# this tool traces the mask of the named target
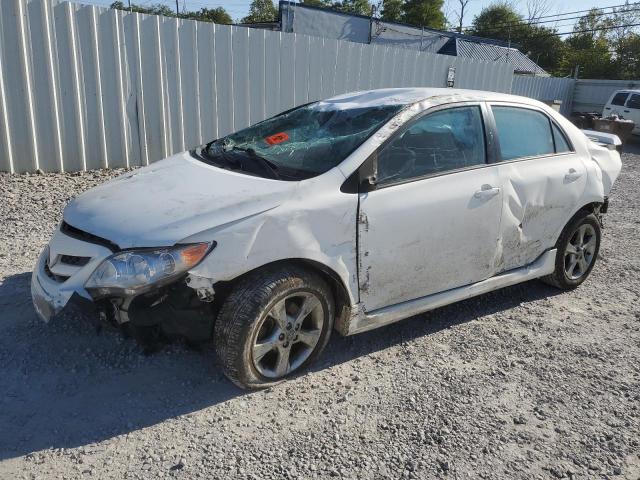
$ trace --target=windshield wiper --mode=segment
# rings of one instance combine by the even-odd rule
[[[272,162],[265,158],[257,154],[253,148],[245,148],[234,146],[232,148],[233,151],[238,151],[246,153],[248,158],[250,158],[260,164],[268,170],[274,179],[279,179],[282,177],[278,172],[278,166]]]

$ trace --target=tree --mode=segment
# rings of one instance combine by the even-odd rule
[[[158,4],[145,7],[133,4],[130,7],[121,1],[114,1],[109,8],[140,13],[154,15],[160,15],[164,16],[198,20],[223,24],[229,24],[233,23],[230,16],[223,7],[219,7],[211,9],[207,8],[203,8],[196,12],[183,12],[178,14],[173,10],[165,5]]]
[[[467,6],[471,0],[458,0],[459,7],[459,11],[454,13],[455,19],[456,17],[457,29],[458,33],[462,33],[463,28],[465,11]]]
[[[527,22],[529,23],[538,21],[542,17],[546,15],[550,10],[551,6],[548,0],[526,0],[527,16]]]
[[[331,2],[327,0],[302,0],[300,3],[303,5],[308,6],[324,8],[328,8],[332,6]]]
[[[446,26],[446,19],[442,10],[443,6],[444,0],[406,0],[403,6],[403,22],[414,25],[428,27],[438,29],[444,29]]]
[[[381,19],[386,21],[399,22],[402,20],[403,10],[403,0],[383,0],[381,7]]]
[[[276,20],[278,15],[277,10],[271,0],[253,0],[250,6],[249,15],[240,20],[244,23],[271,22]]]
[[[223,7],[218,7],[214,8],[203,8],[196,12],[191,12],[186,14],[188,18],[196,20],[203,21],[211,22],[219,24],[232,24],[233,22],[231,17]]]
[[[616,46],[616,56],[615,60],[617,77],[619,79],[635,79],[640,78],[640,35],[635,33],[631,33],[619,41]]]
[[[334,2],[331,7],[336,10],[347,13],[370,16],[372,12],[372,7],[368,0],[341,0],[343,1]]]
[[[476,36],[503,40],[507,41],[511,39],[515,31],[519,30],[524,24],[522,17],[517,13],[508,2],[500,1],[482,9],[480,13],[475,17],[472,23],[471,33]]]
[[[612,50],[604,29],[611,25],[611,19],[604,16],[602,11],[594,8],[578,20],[573,29],[575,33],[565,40],[566,47],[566,53],[562,63],[565,71],[570,72],[577,66],[581,67],[580,76],[591,78],[616,78],[616,68],[612,54]]]
[[[477,36],[511,42],[513,46],[518,48],[549,73],[556,73],[563,70],[563,57],[565,49],[565,45],[552,29],[532,23],[528,23],[516,12],[511,4],[501,1],[485,8],[473,19],[471,33]]]

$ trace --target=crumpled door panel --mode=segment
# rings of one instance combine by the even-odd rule
[[[501,240],[498,271],[504,271],[523,266],[532,262],[546,250],[554,246],[558,233],[571,217],[583,194],[587,179],[586,169],[578,154],[570,154],[537,158],[505,163],[499,166],[504,192],[504,201],[501,228]],[[573,174],[567,176],[571,170]]]

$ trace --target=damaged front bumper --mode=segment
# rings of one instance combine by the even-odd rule
[[[134,295],[111,296],[94,299],[84,287],[87,280],[98,265],[113,252],[108,248],[65,235],[62,231],[57,230],[49,244],[41,253],[34,267],[31,280],[31,292],[34,308],[39,318],[46,322],[68,309],[78,310],[95,319],[101,318],[115,325],[125,325],[136,327],[160,327],[166,334],[182,336],[194,341],[205,341],[212,335],[215,308],[213,281],[190,275],[184,275],[172,283]]]
[[[50,247],[48,245],[41,253],[34,267],[31,279],[31,295],[34,308],[39,318],[45,322],[49,322],[53,318],[71,305],[86,313],[95,315],[98,311],[90,296],[83,288],[79,288],[77,284],[64,276],[53,273],[49,265],[51,261]]]

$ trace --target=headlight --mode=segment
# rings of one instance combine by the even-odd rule
[[[141,293],[150,287],[165,283],[174,279],[201,261],[210,249],[211,243],[199,243],[158,249],[142,249],[119,252],[107,258],[99,265],[86,282],[85,287],[94,298],[116,293],[129,295]]]

